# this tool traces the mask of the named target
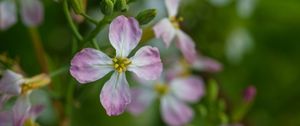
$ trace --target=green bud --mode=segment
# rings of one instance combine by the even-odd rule
[[[107,15],[111,15],[113,13],[114,9],[114,4],[115,0],[102,0],[100,3],[100,8],[103,14]]]
[[[73,9],[76,14],[80,14],[84,13],[85,8],[84,5],[84,0],[70,0],[71,4],[71,5]]]
[[[154,19],[157,13],[156,9],[149,9],[145,10],[139,13],[136,17],[136,18],[140,24],[140,25],[144,25],[147,24]]]
[[[228,116],[224,113],[223,112],[219,114],[219,119],[220,117],[221,124],[227,124],[229,121]]]
[[[200,114],[202,117],[206,117],[207,115],[207,108],[203,105],[199,105],[198,108],[198,110]]]
[[[115,0],[115,6],[114,7],[116,8],[113,8],[117,11],[122,11],[123,12],[128,10],[127,0]]]
[[[218,93],[218,89],[219,91],[217,83],[215,80],[210,80],[208,84],[208,90],[207,88],[208,93],[208,97],[209,101],[213,102],[214,101],[217,99]]]

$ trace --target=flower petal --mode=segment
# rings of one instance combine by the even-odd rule
[[[148,80],[154,80],[159,78],[161,74],[163,66],[160,58],[159,50],[155,47],[147,46],[143,46],[145,47],[140,48],[132,58],[129,59],[133,62],[128,66],[128,70],[133,72],[139,77]]]
[[[31,107],[28,113],[31,119],[35,120],[40,113],[44,110],[44,106],[40,104],[39,105],[35,105]]]
[[[27,118],[29,118],[29,114],[28,113],[30,110],[31,105],[29,101],[28,96],[20,96],[16,101],[16,102],[12,109],[13,115],[13,120],[14,126],[23,126],[24,123]]]
[[[110,116],[115,115],[119,115],[125,111],[127,105],[131,102],[131,97],[128,83],[126,79],[125,73],[122,73],[114,72],[111,78],[105,83],[103,87],[100,95],[100,99],[101,103],[105,109],[107,114]]]
[[[168,124],[174,126],[180,126],[185,124],[192,120],[194,114],[191,108],[181,101],[180,101],[172,96],[168,95],[167,95],[163,97],[161,101],[161,108],[163,120]]]
[[[21,8],[20,11],[22,20],[25,25],[29,27],[34,27],[38,25],[43,21],[44,15],[44,10],[42,2],[39,0],[21,0],[20,7]]]
[[[183,54],[185,58],[189,63],[193,63],[197,58],[197,53],[194,41],[193,42],[192,38],[182,31],[181,30],[177,30],[177,46],[181,51]]]
[[[132,89],[131,90],[132,102],[128,105],[127,110],[134,115],[136,115],[136,116],[144,111],[151,103],[154,99],[155,98],[155,94],[152,90],[145,88],[134,88]]]
[[[101,78],[111,71],[113,70],[112,64],[112,59],[105,54],[100,51],[90,48],[85,48],[74,56],[71,62],[70,72],[73,77],[78,81],[81,83],[87,83],[95,81]]]
[[[165,2],[169,16],[169,17],[176,16],[177,15],[179,6],[180,0],[165,0]]]
[[[176,34],[176,30],[172,24],[169,19],[165,18],[163,19],[154,26],[153,28],[156,38],[161,38],[165,44],[166,47],[169,47]]]
[[[189,102],[195,102],[199,100],[204,94],[204,84],[203,80],[199,78],[194,76],[189,76],[191,77],[181,78],[177,78],[173,80],[170,82],[172,93],[176,95],[175,96],[181,100]]]
[[[22,76],[22,75],[16,73],[10,70],[6,70],[5,72],[4,70],[3,76],[0,81],[0,93],[12,95],[19,95],[21,93],[21,89],[20,85],[24,82],[24,80]]]
[[[12,25],[16,23],[17,19],[16,12],[16,6],[14,2],[10,0],[4,0],[0,2],[0,30],[5,30],[12,26]]]
[[[0,110],[2,110],[2,108],[7,100],[11,98],[11,95],[2,94],[1,96],[0,94]]]
[[[3,111],[5,112],[0,112],[0,126],[12,126],[13,125],[12,122],[13,122],[12,119],[12,112],[10,111]]]
[[[142,34],[142,30],[139,26],[139,24],[137,20],[132,17],[128,18],[124,16],[121,15],[114,19],[110,25],[109,32],[109,39],[112,45],[116,50],[117,57],[127,57],[132,50],[136,47],[141,38]]]
[[[213,73],[214,73],[218,72],[222,70],[222,64],[221,64],[217,61],[211,58],[207,57],[199,57],[199,59],[198,57],[192,65],[192,69],[193,68],[197,70]]]

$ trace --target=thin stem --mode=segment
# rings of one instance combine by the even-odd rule
[[[84,13],[80,14],[84,17],[85,17],[86,20],[96,25],[98,24],[98,21],[97,21],[88,15]]]
[[[66,66],[62,67],[56,70],[51,72],[51,73],[48,75],[52,78],[66,72],[69,68],[69,66]]]
[[[93,46],[98,50],[100,50],[100,48],[95,38],[94,40],[93,38],[92,42]]]
[[[83,38],[79,32],[78,31],[76,27],[75,23],[74,23],[70,13],[68,5],[68,1],[66,0],[64,0],[63,3],[63,9],[67,19],[69,25],[71,29],[77,40],[82,41],[82,37]]]
[[[36,56],[39,64],[42,71],[43,72],[47,73],[49,72],[48,65],[44,49],[42,45],[41,39],[38,31],[36,28],[30,27],[32,28],[28,28],[29,33],[31,37],[33,46],[35,51]]]
[[[90,41],[97,36],[98,33],[103,29],[106,24],[110,22],[110,19],[109,18],[105,16],[97,25],[95,29],[89,34],[84,38],[79,47],[83,47],[86,43]]]

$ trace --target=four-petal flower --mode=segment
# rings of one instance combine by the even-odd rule
[[[125,109],[127,105],[131,102],[131,97],[128,83],[125,75],[125,71],[130,71],[134,73],[139,77],[148,80],[152,80],[157,79],[160,75],[162,71],[162,63],[160,57],[159,51],[156,47],[146,46],[143,47],[138,50],[132,58],[127,58],[130,53],[138,44],[141,38],[142,32],[136,19],[132,18],[133,17],[128,18],[124,16],[119,16],[115,19],[114,19],[110,25],[109,32],[109,38],[110,42],[116,51],[116,56],[113,58],[111,58],[102,52],[91,48],[86,48],[81,51],[75,55],[71,62],[70,73],[75,79],[81,83],[87,83],[95,81],[103,77],[110,72],[114,71],[111,77],[104,85],[101,92],[100,96],[100,100],[108,115],[118,115],[122,113]]]

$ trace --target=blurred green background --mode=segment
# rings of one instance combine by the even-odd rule
[[[226,3],[217,5],[208,0],[182,0],[179,14],[183,17],[182,28],[196,40],[198,50],[203,54],[214,58],[220,61],[224,66],[224,71],[211,76],[218,80],[222,92],[222,96],[228,99],[229,108],[239,104],[243,89],[250,85],[255,85],[257,88],[257,97],[251,109],[245,118],[246,124],[250,126],[295,126],[300,125],[300,84],[300,43],[300,0],[257,0],[253,7],[253,13],[245,18],[238,13],[236,0],[230,0]],[[158,106],[153,104],[145,113],[138,117],[134,117],[127,113],[117,117],[107,117],[99,101],[99,95],[102,84],[108,79],[107,77],[92,84],[76,86],[75,92],[74,107],[72,110],[72,125],[77,126],[90,125],[88,126],[110,125],[114,126],[121,125],[125,126],[140,125],[164,125],[160,119]],[[71,50],[71,44],[72,36],[63,13],[61,4],[50,0],[44,0],[45,10],[45,18],[43,23],[39,28],[42,40],[51,66],[51,70],[55,70],[59,68],[67,65],[72,57]],[[10,57],[19,59],[22,69],[30,76],[38,74],[40,70],[36,59],[28,31],[20,20],[16,25],[5,31],[0,31],[0,52],[6,52]],[[130,11],[131,15],[135,15],[137,10],[142,10],[148,8],[157,8],[159,13],[153,24],[162,18],[166,13],[162,0],[137,0],[137,2],[130,4]],[[68,95],[64,92],[68,85],[75,83],[67,73],[54,79],[54,87],[59,93],[59,95]],[[101,16],[97,0],[89,0],[88,10],[89,14],[97,17]],[[55,117],[50,120],[43,116],[40,120],[42,126],[46,126],[57,125]],[[238,45],[232,45],[228,43],[235,40],[235,34],[233,31],[240,28],[242,32],[236,34],[244,37],[237,37],[242,44]],[[80,31],[85,34],[91,25],[84,23],[79,25]],[[107,38],[103,38],[98,38],[99,45],[104,47],[101,42],[107,42]],[[67,103],[65,99],[62,99],[63,103]],[[101,33],[107,36],[107,32]],[[237,58],[231,58],[237,56]]]

